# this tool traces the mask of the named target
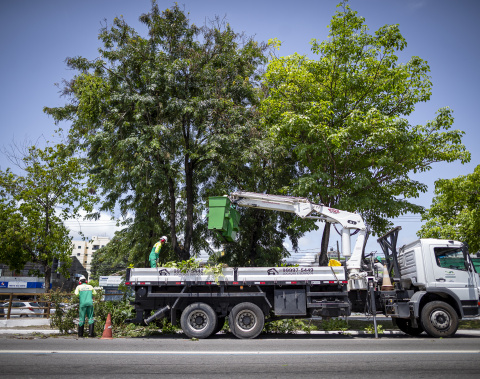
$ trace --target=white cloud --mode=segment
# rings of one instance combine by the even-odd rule
[[[426,6],[428,1],[426,0],[411,0],[410,2],[409,0],[408,6],[412,9],[416,10],[422,8]]]
[[[109,214],[105,213],[100,213],[100,218],[94,221],[92,220],[84,220],[83,217],[73,220],[69,220],[64,223],[70,230],[70,234],[75,240],[82,239],[82,234],[87,240],[94,236],[105,236],[111,238],[113,238],[115,231],[121,230],[121,227],[118,227],[116,221]],[[81,215],[84,216],[85,214]]]

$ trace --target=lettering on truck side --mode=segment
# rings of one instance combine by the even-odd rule
[[[313,274],[314,271],[313,268],[282,268],[282,274],[285,275],[295,275],[299,274],[302,275],[306,275]]]

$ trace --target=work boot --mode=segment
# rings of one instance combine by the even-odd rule
[[[84,331],[84,325],[80,326],[78,326],[78,337],[83,337]]]
[[[95,337],[94,328],[94,323],[90,324],[89,325],[89,337]]]

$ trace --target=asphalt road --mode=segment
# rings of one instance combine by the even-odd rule
[[[229,335],[219,335],[206,340],[194,341],[180,337],[118,338],[112,340],[90,339],[78,339],[71,337],[56,337],[42,338],[27,336],[4,336],[0,338],[0,370],[2,378],[26,378],[53,377],[82,378],[99,377],[122,378],[240,378],[389,378],[393,377],[410,378],[478,378],[480,374],[480,335],[462,334],[460,330],[453,339],[433,339],[428,337],[412,338],[402,335],[391,335],[375,339],[371,336],[299,335],[264,336],[254,340],[239,340]]]

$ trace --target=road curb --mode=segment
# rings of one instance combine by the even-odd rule
[[[24,335],[29,334],[42,334],[46,335],[55,334],[60,334],[60,330],[44,329],[0,329],[0,334],[6,334],[13,335],[20,334]]]
[[[49,319],[41,318],[24,318],[26,319],[20,318],[13,318],[9,319],[0,319],[0,328],[12,328],[17,327],[40,326],[46,326],[50,325],[50,321]]]

